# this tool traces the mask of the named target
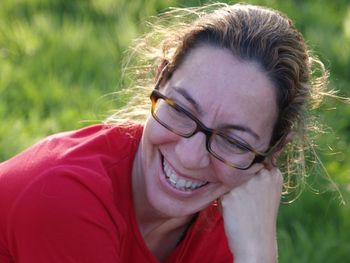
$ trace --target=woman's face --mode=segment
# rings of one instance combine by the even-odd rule
[[[229,133],[242,139],[255,149],[262,152],[267,150],[275,121],[277,117],[277,109],[275,93],[271,82],[255,63],[237,60],[228,50],[207,46],[200,46],[191,52],[165,85],[160,88],[161,93],[171,98],[194,115],[208,127],[215,129],[221,127],[231,126]],[[143,192],[152,209],[165,216],[172,217],[179,217],[193,214],[204,208],[224,194],[252,178],[256,172],[262,168],[263,164],[255,164],[247,170],[239,170],[228,166],[210,154],[206,148],[206,137],[201,131],[189,138],[183,138],[171,132],[158,123],[154,118],[150,117],[146,123],[138,155],[140,166],[138,178],[138,190]]]

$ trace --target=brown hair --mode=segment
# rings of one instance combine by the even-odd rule
[[[146,86],[152,87],[152,79],[156,78],[163,66],[167,63],[167,71],[165,75],[165,80],[169,79],[174,71],[178,68],[192,49],[199,45],[206,44],[228,49],[238,59],[256,62],[267,75],[273,84],[276,90],[279,114],[271,140],[271,145],[292,131],[297,135],[293,143],[289,144],[282,159],[279,164],[284,171],[287,188],[292,186],[291,181],[295,182],[292,175],[298,174],[301,180],[305,174],[304,163],[304,153],[306,142],[306,131],[315,126],[309,125],[308,110],[317,107],[325,94],[328,94],[325,90],[328,74],[323,65],[318,59],[314,58],[306,46],[303,37],[290,20],[284,15],[277,11],[263,7],[241,4],[232,5],[220,4],[213,4],[199,8],[173,9],[162,14],[158,19],[158,23],[153,25],[153,31],[137,41],[132,57],[136,65],[134,72],[138,81],[142,80],[141,86],[145,89],[131,90],[137,94],[128,106],[137,105],[138,110],[148,96],[151,89]],[[112,116],[112,119],[123,113],[128,112],[128,117],[135,117],[135,111],[129,112],[127,107]],[[147,113],[150,106],[147,100]],[[138,116],[141,111],[136,111]]]

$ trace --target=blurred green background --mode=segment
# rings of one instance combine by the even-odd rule
[[[0,163],[47,135],[60,131],[74,129],[101,121],[106,117],[111,109],[120,106],[107,95],[120,86],[121,60],[132,40],[145,30],[145,18],[158,13],[170,6],[180,7],[198,5],[207,1],[147,0],[142,1],[110,0],[0,0]],[[319,169],[315,169],[308,179],[309,184],[299,199],[292,203],[282,205],[280,211],[278,236],[280,262],[338,262],[350,262],[350,106],[333,99],[327,99],[317,114],[328,129],[318,139],[319,148],[318,153],[339,191],[333,185],[317,176]],[[331,87],[339,90],[342,95],[350,97],[350,0],[318,1],[308,0],[281,1],[267,0],[245,2],[264,5],[281,10],[294,20],[316,55],[322,59],[331,73]]]

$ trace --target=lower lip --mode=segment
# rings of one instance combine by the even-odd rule
[[[192,196],[201,192],[205,186],[203,186],[199,188],[191,190],[192,189],[185,190],[181,190],[174,187],[168,180],[166,176],[164,171],[163,160],[162,161],[163,155],[161,159],[161,164],[162,168],[160,173],[159,174],[159,180],[164,189],[169,193],[175,196],[182,197],[188,197]]]

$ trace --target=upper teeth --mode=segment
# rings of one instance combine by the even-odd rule
[[[200,187],[207,183],[208,182],[198,181],[194,181],[182,178],[179,178],[179,177],[176,173],[170,166],[168,162],[164,159],[163,163],[164,169],[165,174],[167,178],[171,185],[172,185],[176,188],[182,190],[192,189],[192,190]]]

